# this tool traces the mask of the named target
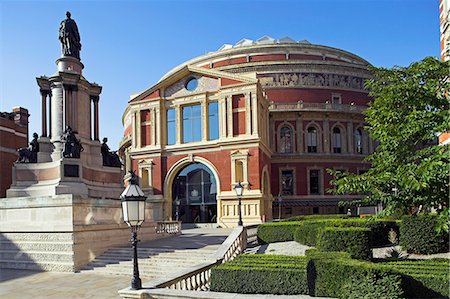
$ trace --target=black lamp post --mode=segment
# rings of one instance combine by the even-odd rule
[[[244,188],[241,183],[240,180],[238,183],[234,188],[238,198],[238,211],[239,215],[238,226],[243,226],[242,216],[241,205],[241,199],[243,192]]]
[[[133,277],[131,281],[131,289],[137,290],[142,288],[142,284],[139,275],[137,252],[137,244],[139,241],[137,238],[137,233],[145,218],[145,202],[146,198],[142,190],[138,185],[136,176],[134,172],[131,172],[131,177],[128,185],[120,196],[124,222],[130,227],[132,235],[131,242],[133,250],[133,263],[134,267],[133,272]]]

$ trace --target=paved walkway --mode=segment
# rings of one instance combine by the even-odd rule
[[[70,298],[95,298],[99,299],[120,298],[117,291],[130,285],[131,277],[116,275],[103,275],[90,273],[35,272],[22,270],[0,269],[0,298],[11,299],[22,299],[47,298],[51,299]],[[142,243],[138,246],[169,248],[177,249],[182,244],[182,248],[201,248],[207,246],[212,246],[221,244],[233,229],[221,229],[199,228],[193,229],[183,230],[183,234],[179,236],[171,237]]]

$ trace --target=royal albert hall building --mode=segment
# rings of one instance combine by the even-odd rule
[[[132,96],[123,115],[124,135],[119,151],[127,171],[134,170],[140,178],[141,187],[145,191],[159,218],[186,222],[213,223],[227,227],[236,226],[238,218],[238,200],[234,187],[240,181],[244,187],[241,209],[244,225],[264,222],[275,218],[306,214],[344,213],[348,211],[338,205],[339,201],[355,199],[355,196],[337,196],[329,193],[331,176],[325,170],[330,168],[358,173],[365,171],[370,166],[362,160],[375,149],[364,128],[363,112],[370,100],[363,81],[370,76],[367,61],[356,55],[343,50],[288,38],[275,39],[266,36],[256,41],[244,39],[233,45],[224,45],[217,51],[192,59],[169,71],[157,83],[141,93]]]

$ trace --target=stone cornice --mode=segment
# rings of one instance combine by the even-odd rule
[[[311,44],[271,44],[267,45],[257,45],[233,48],[226,50],[214,52],[194,58],[174,68],[164,75],[160,80],[163,80],[175,72],[187,65],[206,65],[215,60],[219,60],[219,58],[226,59],[237,56],[272,54],[295,54],[318,55],[347,60],[349,63],[363,65],[366,67],[371,64],[359,56],[347,51],[331,47]]]

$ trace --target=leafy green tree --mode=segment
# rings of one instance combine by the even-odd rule
[[[449,112],[450,63],[440,61],[435,58],[429,57],[408,67],[381,68],[371,67],[373,78],[367,81],[366,85],[373,99],[365,113],[368,131],[373,139],[380,142],[374,153],[365,159],[371,163],[371,167],[366,173],[359,175],[332,170],[328,170],[334,177],[332,183],[335,188],[331,191],[340,194],[364,194],[360,204],[375,204],[382,203],[384,207],[384,215],[399,213],[416,213],[432,207],[440,213],[440,228],[448,231],[449,201],[450,150],[449,145],[437,145],[437,133],[448,131],[450,127]]]

